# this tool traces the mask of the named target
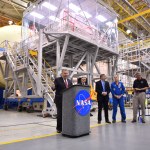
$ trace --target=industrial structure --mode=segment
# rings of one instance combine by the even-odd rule
[[[5,57],[6,62],[5,71],[6,88],[5,93],[5,98],[19,98],[16,94],[16,90],[19,90],[20,94],[20,98],[26,99],[22,102],[27,102],[29,98],[33,98],[44,97],[53,107],[54,92],[52,89],[54,78],[60,76],[61,70],[66,69],[70,71],[70,78],[77,78],[86,74],[88,80],[88,84],[92,84],[94,78],[98,78],[101,72],[101,71],[97,66],[96,62],[101,61],[106,61],[111,71],[109,76],[112,79],[115,70],[115,66],[118,59],[118,35],[116,14],[110,10],[105,8],[101,3],[94,1],[86,0],[86,2],[74,1],[51,1],[51,3],[42,0],[29,7],[24,13],[23,19],[22,36],[23,40],[19,43],[10,43],[6,40],[3,44],[5,49],[3,58]],[[32,88],[32,94],[28,95],[28,88]],[[45,104],[43,112],[47,111],[47,101]],[[86,65],[86,70],[81,69],[83,65]],[[114,62],[114,66],[110,65],[110,62]],[[86,11],[90,5],[91,6],[90,10]],[[20,102],[19,111],[22,104]],[[99,13],[103,13],[103,15],[98,15]],[[96,72],[92,71],[96,68]],[[31,109],[30,105],[27,106]],[[60,6],[57,9],[56,6]],[[49,16],[45,15],[49,13]]]
[[[149,37],[143,37],[145,38],[135,40],[133,41],[123,41],[123,43],[120,43],[120,49],[119,54],[120,52],[120,58],[118,62],[118,70],[117,72],[122,74],[123,75],[122,77],[124,84],[125,82],[126,87],[132,87],[133,82],[135,75],[137,72],[141,72],[142,76],[148,80],[150,82],[150,46],[150,41]]]
[[[133,87],[136,73],[140,72],[143,78],[147,80],[150,86],[150,0],[0,0],[0,7],[0,43],[0,118],[2,118],[0,124],[0,148],[4,146],[9,149],[22,150],[27,149],[46,150],[50,148],[59,150],[76,149],[110,149],[110,145],[112,149],[132,149],[141,150],[140,143],[143,149],[148,149],[150,136],[146,133],[149,127],[150,106],[150,89],[145,90],[145,100],[146,126],[141,125],[142,120],[141,113],[142,106],[138,106],[137,122],[136,126],[132,126],[129,122],[133,117],[133,99],[135,90]],[[64,79],[64,85],[67,89],[65,93],[65,106],[62,104],[66,114],[64,121],[65,131],[71,133],[77,128],[79,132],[88,126],[88,134],[95,135],[88,138],[82,136],[82,146],[80,139],[69,140],[60,136],[56,130],[56,119],[58,117],[56,105],[54,101],[56,96],[55,79],[61,76],[62,70],[68,70],[69,74],[69,79],[74,83],[72,87],[67,86]],[[109,107],[109,118],[103,125],[103,121],[95,125],[95,120],[97,121],[98,104],[95,83],[100,80],[100,74],[105,74],[110,85],[109,92],[106,92],[106,82],[101,82],[102,86],[102,90],[101,95],[108,95],[108,106],[104,104],[101,109],[106,113],[105,107]],[[111,119],[114,99],[120,99],[119,94],[113,95],[113,91],[117,85],[119,90],[123,90],[123,84],[125,88],[124,94],[120,94],[123,102],[117,101],[120,108],[125,106],[125,111],[127,115],[126,120],[118,115],[116,120],[112,118],[113,125],[106,123],[111,123]],[[119,77],[120,82],[112,88],[111,86],[116,73]],[[79,81],[86,77],[87,85],[78,85]],[[82,89],[87,95],[77,93]],[[87,109],[84,114],[84,108],[88,105]],[[1,36],[7,39],[2,40]],[[21,144],[14,144],[22,141]],[[57,135],[57,139],[52,137]],[[107,139],[110,144],[106,144]],[[81,120],[83,116],[85,121]],[[80,107],[76,108],[79,103]],[[77,121],[82,123],[76,124]],[[14,143],[13,145],[6,145]]]

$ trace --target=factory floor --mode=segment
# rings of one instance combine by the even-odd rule
[[[91,119],[91,134],[87,136],[82,137],[73,139],[73,138],[64,137],[60,134],[57,134],[55,129],[56,123],[56,119],[47,118],[43,118],[38,116],[39,113],[31,113],[21,112],[21,113],[14,111],[8,111],[0,110],[0,150],[50,150],[48,149],[55,150],[70,150],[68,149],[74,150],[79,149],[84,150],[97,150],[101,149],[106,150],[131,150],[129,149],[136,150],[149,150],[150,144],[149,140],[150,138],[149,130],[150,128],[150,121],[149,117],[146,117],[146,124],[139,123],[131,124],[132,114],[132,109],[126,109],[127,118],[127,123],[125,124],[120,122],[120,114],[118,111],[117,119],[118,123],[109,125],[104,123],[103,121],[101,125],[97,124],[97,112],[91,113],[94,115]],[[112,111],[110,111],[110,121],[111,117]]]

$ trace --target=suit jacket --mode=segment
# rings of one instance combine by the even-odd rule
[[[55,94],[55,98],[54,102],[57,104],[62,103],[62,96],[63,92],[66,88],[66,86],[62,77],[58,77],[60,78],[56,78],[54,82],[55,86],[55,90],[56,90]],[[72,81],[68,79],[67,78],[68,86],[68,87],[72,86]]]
[[[103,86],[102,85],[101,80],[97,82],[96,81],[96,85],[97,99],[98,101],[104,98],[105,98],[109,99],[110,87],[109,82],[105,81],[105,92],[107,92],[107,95],[105,96],[102,95],[103,90]]]

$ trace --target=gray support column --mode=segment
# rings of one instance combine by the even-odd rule
[[[73,55],[71,53],[69,56],[69,67],[72,68],[73,66]]]
[[[86,71],[88,72],[87,76],[88,84],[90,84],[90,75],[89,77],[90,69],[90,54],[91,53],[87,52],[86,63]]]
[[[92,85],[93,83],[92,84],[93,78],[93,73],[94,65],[96,62],[96,60],[98,53],[99,48],[97,46],[97,49],[96,49],[94,57],[91,55],[91,68],[90,66],[91,79],[90,78]]]
[[[59,70],[63,69],[62,68],[63,63],[66,52],[69,40],[69,35],[66,35],[63,47],[61,54],[61,55],[59,63]]]
[[[60,75],[60,70],[61,72],[59,64],[60,58],[60,44],[58,39],[56,43],[56,49],[57,47],[56,52],[56,69],[57,77],[61,76]]]
[[[117,55],[115,59],[114,64],[112,71],[112,75],[111,73],[112,77],[111,75],[113,81],[113,77],[117,69],[118,60],[119,56]]]
[[[111,81],[109,82],[112,82],[112,77],[111,72],[112,74],[112,68],[111,59],[108,59],[108,76],[111,77],[109,80]]]
[[[75,67],[73,65],[73,54],[70,54],[69,57],[69,67],[71,68]],[[71,74],[71,71],[69,71],[69,74]]]
[[[5,72],[5,78],[8,78],[9,70],[8,63],[6,59]],[[5,91],[5,97],[3,98],[7,98],[8,94],[8,80],[6,80]]]
[[[92,55],[93,54],[89,53],[89,85],[91,85],[92,81],[92,75],[93,77],[92,73],[93,74],[92,61]],[[92,67],[92,71],[91,73],[91,69]]]
[[[24,96],[27,96],[28,84],[28,76],[27,72],[24,72],[23,81],[23,90]]]
[[[40,91],[42,91],[41,86],[41,82],[42,68],[42,41],[43,43],[42,38],[43,40],[42,35],[43,37],[42,33],[43,35],[42,30],[40,30],[39,33],[39,43],[38,56],[38,78],[37,85],[38,89],[37,87],[37,92],[39,96],[42,96],[42,92]]]
[[[14,81],[14,94],[16,94],[17,86],[17,84],[15,80]]]

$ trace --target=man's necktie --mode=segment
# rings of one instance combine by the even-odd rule
[[[68,88],[68,86],[67,79],[64,80],[66,88]]]
[[[105,92],[105,82],[103,82],[103,92]]]

